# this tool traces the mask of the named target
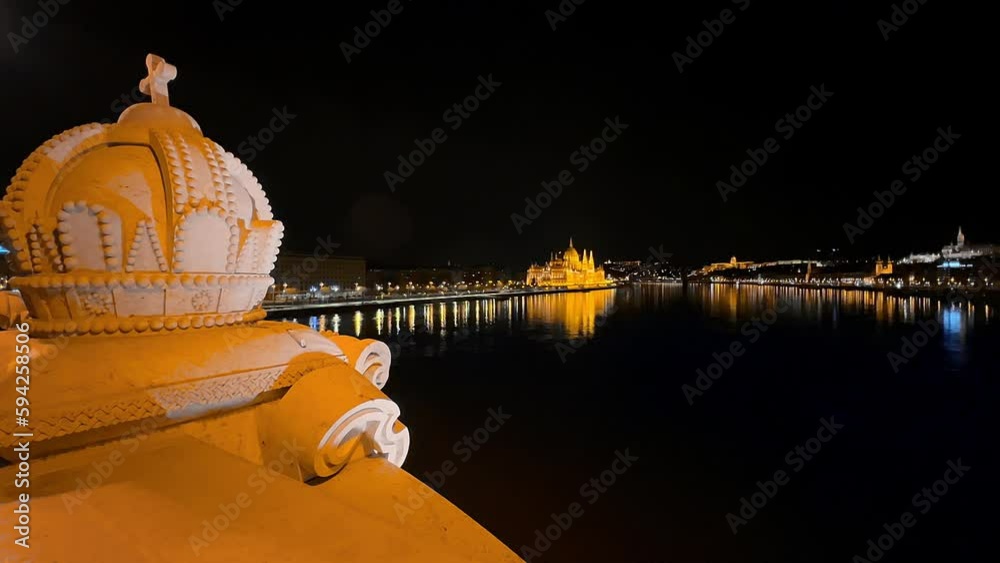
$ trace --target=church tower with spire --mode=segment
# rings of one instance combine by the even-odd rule
[[[893,274],[893,263],[890,257],[884,264],[879,255],[876,263],[874,275],[878,277],[882,275],[889,275]]]

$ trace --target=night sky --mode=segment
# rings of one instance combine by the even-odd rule
[[[801,257],[836,246],[858,256],[939,249],[962,224],[970,242],[1000,242],[995,207],[988,204],[995,181],[992,126],[996,64],[986,57],[992,35],[980,4],[929,0],[885,41],[876,21],[892,16],[892,2],[765,2],[758,0],[664,3],[587,0],[553,30],[544,11],[558,9],[558,0],[467,2],[402,1],[402,11],[347,63],[341,47],[389,1],[303,3],[246,0],[220,17],[212,0],[149,3],[71,0],[15,54],[10,33],[23,33],[23,18],[40,11],[37,0],[5,0],[0,8],[0,104],[5,132],[0,149],[0,166],[9,177],[34,148],[63,129],[117,116],[111,105],[145,76],[144,54],[154,51],[180,69],[171,87],[171,103],[196,117],[206,134],[241,157],[240,144],[269,124],[273,110],[287,108],[295,119],[249,162],[286,226],[285,249],[311,251],[317,236],[342,242],[344,253],[363,255],[376,265],[496,262],[519,268],[565,246],[568,236],[603,258],[646,258],[649,246],[661,246],[682,262]],[[852,246],[842,227],[899,177],[904,162],[933,143],[938,127],[949,127],[961,136]],[[715,186],[769,137],[776,137],[780,149],[725,203]],[[440,126],[448,138],[392,193],[383,174]],[[511,217],[565,168],[575,179],[537,219],[517,233]],[[605,118],[618,116],[629,128],[581,173],[570,161],[573,152],[602,133]],[[736,18],[680,73],[672,55],[728,8]],[[834,93],[788,141],[775,132],[776,121],[806,102],[812,86]],[[481,75],[501,84],[454,131],[444,112],[475,92]]]

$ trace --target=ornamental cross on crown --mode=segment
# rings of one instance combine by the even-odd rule
[[[166,62],[163,58],[153,54],[148,54],[146,58],[146,64],[148,72],[148,76],[140,81],[140,90],[142,93],[150,96],[153,104],[165,105],[169,106],[169,100],[168,83],[177,77],[177,67]]]

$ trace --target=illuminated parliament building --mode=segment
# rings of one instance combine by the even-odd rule
[[[534,264],[528,269],[526,283],[531,286],[546,287],[580,287],[608,285],[609,281],[605,276],[603,267],[596,267],[593,252],[582,251],[582,255],[575,249],[571,237],[568,249],[561,253],[553,253],[547,263],[542,266]]]

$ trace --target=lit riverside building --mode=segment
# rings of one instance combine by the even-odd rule
[[[358,287],[364,287],[366,283],[366,261],[363,257],[339,256],[317,259],[311,254],[281,252],[278,256],[272,275],[279,288],[306,291],[312,288],[329,288],[333,291],[351,291]],[[282,287],[287,283],[287,288]]]
[[[592,286],[608,285],[610,281],[606,278],[603,267],[595,267],[593,252],[583,251],[583,256],[575,249],[571,237],[568,249],[561,253],[561,257],[554,256],[543,266],[532,264],[527,273],[526,282],[529,286],[556,287]]]

